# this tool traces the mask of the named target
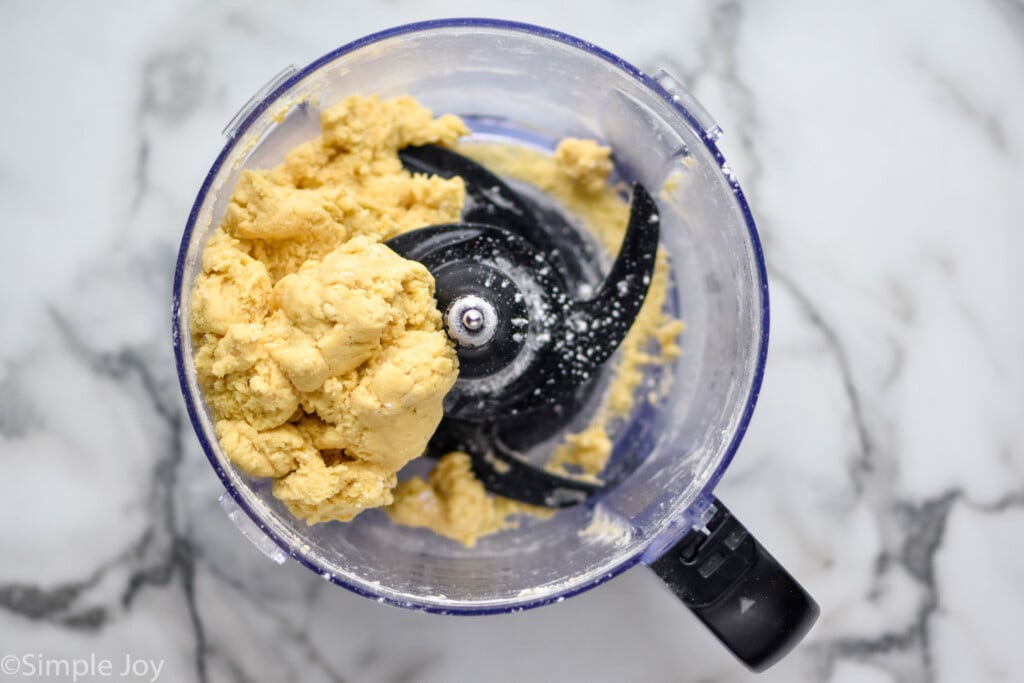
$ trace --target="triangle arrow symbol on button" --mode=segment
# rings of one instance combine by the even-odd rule
[[[743,614],[756,604],[756,601],[744,596],[739,597],[740,605],[740,613]]]

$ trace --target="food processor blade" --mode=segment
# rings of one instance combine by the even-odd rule
[[[601,487],[592,479],[562,477],[527,462],[500,437],[502,422],[543,411],[568,416],[578,413],[581,387],[591,383],[628,333],[646,297],[654,271],[660,232],[660,215],[655,201],[641,184],[633,183],[629,219],[621,247],[606,277],[589,299],[577,295],[588,290],[579,258],[566,258],[564,238],[569,221],[539,207],[475,161],[444,147],[430,145],[405,149],[400,156],[409,171],[462,177],[466,184],[467,200],[462,222],[424,227],[388,239],[387,245],[404,257],[422,262],[435,277],[435,292],[449,336],[456,342],[461,377],[445,400],[445,414],[428,451],[437,456],[456,449],[470,454],[475,473],[490,491],[531,504],[558,507],[576,504]]]

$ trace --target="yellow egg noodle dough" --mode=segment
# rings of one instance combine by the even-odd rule
[[[482,536],[508,527],[520,512],[543,516],[551,513],[488,494],[472,474],[468,455],[453,452],[442,458],[427,479],[416,477],[397,484],[397,471],[422,452],[442,417],[442,400],[457,378],[458,359],[437,310],[432,276],[421,264],[400,257],[380,242],[410,229],[458,220],[465,195],[464,181],[405,172],[396,152],[405,146],[432,143],[451,147],[469,131],[457,116],[435,116],[408,96],[389,100],[352,96],[321,113],[322,135],[293,149],[274,170],[243,170],[220,225],[202,253],[202,271],[194,285],[190,310],[197,377],[214,417],[220,445],[231,462],[251,476],[274,478],[272,492],[294,515],[311,523],[350,520],[365,509],[385,506],[392,522],[428,528],[471,547]],[[581,216],[611,252],[617,250],[628,219],[628,208],[606,181],[611,168],[608,150],[591,141],[565,140],[553,156],[492,145],[463,146],[498,172],[532,181]],[[682,326],[661,316],[667,281],[667,260],[660,254],[650,294],[625,343],[614,384],[595,423],[557,448],[552,465],[576,464],[589,473],[599,472],[610,453],[609,420],[628,413],[643,366],[678,353],[674,340]],[[644,352],[651,337],[661,342],[661,357]]]

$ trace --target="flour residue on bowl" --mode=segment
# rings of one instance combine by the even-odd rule
[[[632,540],[634,531],[632,525],[620,517],[608,511],[604,506],[598,505],[592,510],[589,523],[583,528],[578,531],[579,538],[592,543],[615,546],[625,546]]]

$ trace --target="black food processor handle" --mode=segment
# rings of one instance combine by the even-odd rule
[[[805,636],[819,615],[819,606],[803,588],[765,549],[729,511],[719,500],[713,499],[715,511],[705,528],[689,532],[650,566],[671,589],[737,658],[753,671],[759,672],[768,668],[784,656]]]

